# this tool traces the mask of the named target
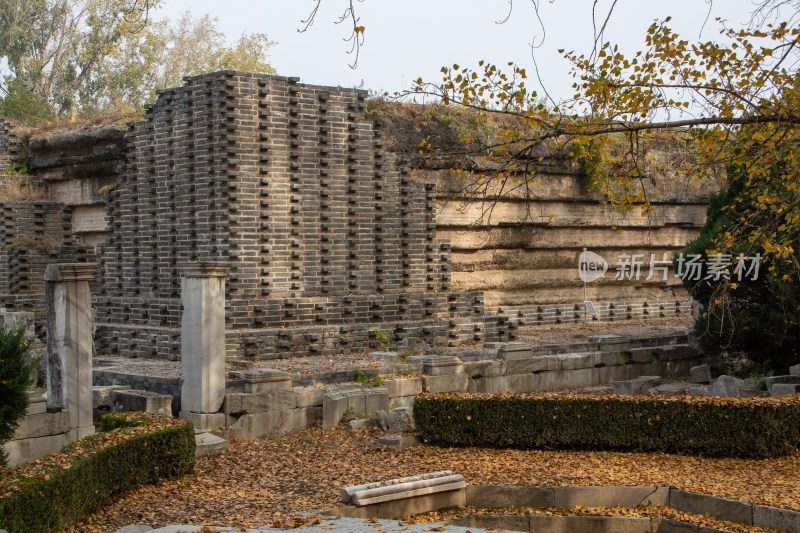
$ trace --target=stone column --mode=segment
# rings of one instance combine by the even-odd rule
[[[224,414],[219,412],[225,395],[225,279],[228,268],[227,263],[209,262],[184,264],[180,269],[182,276],[182,297],[183,311],[181,327],[181,365],[183,376],[180,417],[193,422],[195,427],[206,428],[220,427],[224,425]]]
[[[68,410],[70,423],[70,440],[74,441],[94,433],[92,410],[92,359],[93,321],[89,281],[93,279],[96,265],[92,263],[74,263],[70,264],[49,264],[45,273],[47,309],[47,361],[48,407]]]

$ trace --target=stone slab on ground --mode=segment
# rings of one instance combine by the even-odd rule
[[[388,435],[377,438],[377,445],[383,447],[389,447],[394,449],[397,451],[401,451],[412,446],[422,443],[422,439],[417,435]]]
[[[209,455],[217,455],[222,453],[228,449],[228,442],[224,439],[211,433],[205,432],[203,433],[195,434],[196,450],[195,456],[197,457]]]
[[[116,531],[115,533],[146,533],[154,530],[151,526],[143,525],[128,525]]]
[[[644,394],[648,392],[652,388],[657,385],[660,380],[660,376],[643,376],[630,380],[613,381],[614,391],[615,394],[629,395]]]

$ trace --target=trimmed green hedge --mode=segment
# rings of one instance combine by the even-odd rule
[[[117,429],[91,436],[68,446],[58,453],[0,476],[0,529],[5,529],[12,533],[29,533],[61,532],[93,513],[107,503],[113,495],[140,486],[193,473],[195,461],[195,440],[192,423],[145,413],[121,413],[106,415],[102,426]]]
[[[417,428],[424,440],[441,445],[555,449],[604,450],[662,452],[704,456],[763,458],[792,454],[800,444],[800,401],[797,397],[771,398],[641,397],[601,396],[571,396],[566,394],[480,395],[461,394],[433,395],[417,396],[414,405],[414,416]]]

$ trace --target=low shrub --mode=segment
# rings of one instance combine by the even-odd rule
[[[24,415],[28,406],[27,388],[31,384],[30,371],[26,358],[28,346],[24,337],[26,324],[13,328],[9,328],[4,325],[0,325],[0,446],[12,438],[21,419]],[[4,449],[0,448],[0,472],[6,467],[8,457]]]
[[[195,443],[193,426],[186,421],[145,413],[118,413],[108,415],[104,418],[102,427],[113,429],[89,437],[65,447],[61,452],[53,454],[0,476],[0,529],[5,529],[12,533],[39,533],[64,531],[106,504],[114,494],[167,479],[176,478],[193,472],[195,461]]]
[[[766,398],[668,397],[607,395],[603,396],[578,396],[562,393],[499,395],[451,394],[417,396],[414,406],[414,419],[423,439],[434,444],[495,447],[665,452],[691,455],[763,458],[792,454],[800,444],[800,397]]]

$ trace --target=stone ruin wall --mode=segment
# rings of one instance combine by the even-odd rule
[[[297,79],[226,72],[189,78],[183,87],[164,91],[142,121],[131,125],[120,184],[109,196],[109,236],[98,248],[100,294],[97,298],[97,352],[138,356],[180,358],[180,265],[193,261],[220,261],[230,264],[226,285],[227,352],[233,358],[260,359],[292,355],[348,352],[369,347],[376,326],[399,335],[419,336],[437,345],[454,345],[508,337],[501,319],[483,316],[482,296],[477,292],[450,292],[449,245],[437,240],[433,186],[412,182],[408,168],[396,164],[395,156],[383,150],[383,134],[364,114],[366,91],[300,85]]]
[[[541,166],[536,176],[545,184],[534,188],[535,199],[531,203],[519,193],[503,193],[493,207],[491,231],[476,222],[483,208],[477,204],[464,209],[461,201],[451,198],[459,186],[451,170],[454,165],[437,163],[418,170],[415,178],[437,184],[437,198],[441,206],[437,213],[437,234],[451,243],[453,269],[452,290],[483,292],[486,306],[525,325],[581,321],[583,317],[584,286],[578,275],[578,259],[584,247],[604,257],[610,263],[605,278],[587,284],[585,298],[595,303],[601,319],[647,318],[689,313],[692,308],[687,294],[671,269],[666,282],[658,271],[648,280],[650,254],[660,261],[665,252],[669,260],[696,236],[705,219],[708,195],[718,184],[710,182],[695,186],[663,176],[647,183],[649,194],[657,193],[654,212],[643,218],[638,211],[624,213],[601,201],[587,190],[587,177],[578,166],[568,160],[552,157]],[[643,254],[644,263],[639,280],[614,280],[620,254]]]
[[[45,199],[23,200],[13,197],[6,197],[5,187],[20,178],[9,171],[9,167],[18,160],[20,153],[20,139],[15,133],[14,123],[0,119],[0,307],[11,312],[34,312],[37,317],[43,318],[45,311],[45,293],[44,271],[48,263],[68,261],[81,261],[86,259],[86,251],[77,243],[72,230],[72,207]],[[36,328],[38,333],[43,334],[43,322],[37,321]]]
[[[674,253],[695,236],[704,219],[708,189],[690,189],[677,182],[660,181],[656,213],[652,217],[623,216],[586,192],[586,177],[575,165],[556,157],[545,160],[539,173],[546,185],[531,205],[532,219],[524,212],[525,200],[505,194],[495,210],[491,233],[471,225],[475,217],[459,212],[450,197],[454,188],[451,169],[460,163],[444,160],[427,165],[392,140],[393,124],[373,132],[364,111],[365,92],[305,86],[290,78],[248,76],[228,73],[165,92],[143,122],[126,135],[136,146],[125,164],[126,129],[123,123],[99,123],[34,135],[29,142],[30,169],[49,189],[48,209],[63,210],[63,243],[76,249],[46,260],[87,260],[79,245],[119,255],[120,240],[101,244],[111,232],[122,231],[143,256],[102,269],[110,288],[93,287],[112,312],[99,315],[115,321],[131,317],[130,326],[106,335],[101,326],[98,349],[176,358],[175,301],[179,280],[170,278],[177,262],[191,259],[193,254],[174,249],[176,234],[165,235],[153,221],[154,213],[167,213],[169,227],[179,227],[172,199],[187,194],[205,207],[189,217],[180,238],[196,239],[199,258],[222,259],[232,262],[229,290],[230,355],[244,358],[286,356],[308,345],[312,353],[338,350],[337,339],[348,338],[350,346],[366,344],[382,318],[397,335],[433,336],[448,343],[485,340],[500,331],[513,335],[513,326],[583,320],[583,286],[576,274],[577,259],[583,245],[610,260],[609,276],[588,286],[588,299],[595,301],[601,319],[666,316],[690,310],[686,295],[671,277],[678,297],[665,296],[663,283],[612,281],[618,253]],[[396,256],[351,272],[346,258],[323,265],[323,255],[342,253],[341,243],[326,245],[320,240],[356,218],[365,230],[357,242],[365,250],[371,250],[384,227],[393,231],[398,220],[396,209],[378,220],[361,220],[366,203],[380,202],[421,185],[424,207],[413,193],[401,202],[401,212],[410,206],[435,219],[435,236],[431,237],[431,221],[400,232],[425,241],[425,269],[403,270],[409,277],[389,282],[387,274],[404,261]],[[225,177],[213,184],[194,169],[188,184],[155,182],[210,157]],[[18,235],[41,226],[41,215],[27,222],[15,215],[30,207],[14,206],[2,204],[16,226],[4,218],[4,235]],[[360,188],[348,193],[353,183],[320,175],[324,158],[334,173],[353,167]],[[0,287],[0,302],[35,301],[5,281]],[[318,143],[324,133],[305,130],[327,113],[331,131],[328,147]],[[401,280],[411,280],[426,298],[394,296],[396,287],[411,293]],[[491,321],[466,327],[484,304]],[[356,286],[356,295],[335,295],[324,287],[344,287]],[[254,205],[268,204],[270,221],[255,215]],[[340,193],[356,198],[355,204],[335,204]],[[264,246],[272,251],[269,266],[258,259]],[[288,240],[275,241],[281,225],[288,225]],[[143,182],[129,181],[140,168],[149,174]],[[345,316],[353,322],[332,329],[328,324]],[[206,241],[197,236],[203,228],[213,228]],[[12,261],[5,254],[0,265],[7,272]],[[160,208],[143,199],[150,195],[159,198]],[[325,208],[336,214],[325,226]],[[150,267],[154,253],[158,258],[158,273]],[[285,163],[291,172],[277,172],[277,165]],[[394,170],[396,155],[400,156],[402,171]],[[398,241],[384,236],[385,249]],[[32,270],[26,283],[41,278]],[[150,233],[160,239],[144,245]],[[384,177],[373,179],[381,167]],[[144,265],[143,275],[132,274]]]

